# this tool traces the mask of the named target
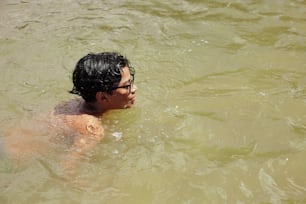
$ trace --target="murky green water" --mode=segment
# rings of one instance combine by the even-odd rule
[[[2,0],[0,4],[0,88],[1,100],[0,104],[1,140],[11,137],[3,132],[32,124],[32,129],[41,134],[41,140],[47,147],[43,153],[38,152],[17,168],[1,152],[0,177],[0,203],[169,203],[306,203],[306,42],[306,0],[270,0],[202,1],[198,0],[180,1],[125,1],[121,0],[109,1],[80,0],[76,1],[32,1]],[[76,61],[88,52],[119,51],[130,59],[136,69],[136,81],[138,88],[136,108],[110,112],[104,116],[103,123],[106,130],[106,138],[94,149],[80,159],[77,170],[73,176],[63,176],[58,165],[58,158],[67,152],[60,144],[49,141],[50,134],[39,129],[39,123],[29,122],[47,113],[58,103],[73,98],[67,92],[71,87],[70,77]],[[16,139],[25,139],[21,133]]]

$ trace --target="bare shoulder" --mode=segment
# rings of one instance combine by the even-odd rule
[[[52,123],[56,123],[56,126],[65,126],[83,136],[90,137],[100,140],[103,138],[104,134],[104,130],[102,125],[101,118],[97,117],[97,116],[84,113],[81,112],[82,101],[78,99],[76,99],[66,102],[65,102],[56,106],[52,115],[53,118]]]
[[[96,116],[85,114],[81,114],[72,119],[72,128],[78,131],[83,135],[93,137],[97,139],[102,139],[104,135],[104,128],[103,130],[101,119],[96,117]]]

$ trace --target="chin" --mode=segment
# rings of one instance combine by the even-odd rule
[[[131,108],[135,105],[133,104],[128,104],[124,106],[124,109]]]

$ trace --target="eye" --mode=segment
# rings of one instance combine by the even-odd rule
[[[123,88],[128,89],[129,89],[131,85],[127,85]]]

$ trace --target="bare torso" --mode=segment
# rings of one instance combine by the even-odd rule
[[[90,151],[97,143],[103,139],[104,135],[104,130],[102,126],[101,117],[87,112],[83,109],[83,100],[79,99],[75,99],[59,104],[48,116],[41,119],[36,118],[31,121],[27,121],[26,124],[21,127],[11,128],[5,132],[2,148],[9,157],[18,162],[23,161],[29,158],[33,158],[37,154],[43,154],[43,151],[47,151],[48,147],[48,140],[56,140],[67,143],[68,145],[69,151],[65,151],[66,153],[62,155],[61,164],[59,164],[65,168],[74,168],[75,162],[79,159],[80,155]],[[41,138],[46,136],[49,138]],[[57,137],[61,137],[60,141]]]

